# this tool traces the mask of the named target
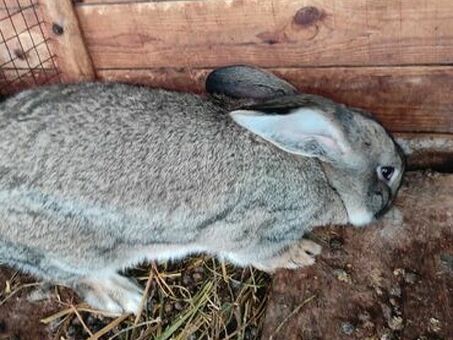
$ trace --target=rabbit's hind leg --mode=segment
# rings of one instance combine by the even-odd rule
[[[78,274],[64,269],[46,256],[38,251],[22,245],[18,245],[0,238],[0,263],[30,274],[46,281],[65,284],[71,282],[78,277]]]
[[[86,269],[82,272],[79,268],[73,266],[66,263],[60,259],[50,258],[36,250],[21,245],[13,244],[0,238],[0,263],[33,275],[50,283],[63,285],[72,288],[89,304],[93,307],[112,314],[135,313],[138,311],[142,296],[142,292],[137,284],[113,271],[103,271]]]

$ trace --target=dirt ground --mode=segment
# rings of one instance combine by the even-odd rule
[[[59,307],[48,301],[44,301],[37,305],[27,301],[27,294],[33,287],[21,289],[0,306],[0,339],[46,339],[49,335],[43,324],[39,320]],[[4,300],[8,293],[9,289],[6,282],[10,283],[12,278],[18,280],[23,284],[33,282],[33,280],[24,276],[15,275],[13,271],[5,268],[0,268],[0,287],[2,294],[0,297],[0,301]]]
[[[323,246],[323,253],[314,266],[296,271],[282,271],[274,275],[272,284],[267,276],[229,268],[201,269],[207,263],[189,261],[172,268],[163,268],[161,272],[176,273],[185,271],[174,283],[174,287],[185,286],[194,294],[203,289],[203,283],[222,283],[222,276],[228,275],[231,284],[217,286],[217,306],[229,305],[238,307],[233,314],[236,321],[228,321],[228,328],[233,327],[232,338],[245,339],[257,339],[262,334],[262,339],[421,339],[453,339],[453,175],[415,172],[408,174],[394,209],[377,225],[360,229],[349,227],[332,227],[319,229],[311,237]],[[71,292],[62,288],[53,288],[40,297],[33,280],[5,268],[0,268],[0,339],[81,339],[89,337],[83,326],[87,326],[93,334],[113,320],[90,313],[80,313],[85,325],[74,315],[70,318],[58,318],[44,325],[41,320],[80,302]],[[181,300],[171,299],[171,306],[164,302],[159,318],[178,320],[180,316],[175,310],[183,312],[188,306],[175,304]],[[161,287],[154,285],[150,295],[155,307],[159,304]],[[190,335],[174,337],[183,339],[212,338],[217,336],[194,332]],[[138,337],[116,337],[120,339],[148,338],[154,330],[150,328]],[[266,313],[261,312],[260,306],[266,301],[267,284],[270,288]],[[253,311],[243,326],[238,327],[239,322],[249,310]],[[204,317],[211,312],[208,304],[199,314]],[[108,332],[102,339],[112,338],[116,333]],[[125,329],[133,320],[117,327]],[[167,276],[166,282],[171,285],[171,274]],[[260,280],[256,287],[249,283]],[[236,306],[239,302],[248,306]]]
[[[268,304],[263,333],[263,339],[389,339],[453,339],[453,175],[412,173],[407,175],[394,209],[376,226],[359,229],[348,227],[334,227],[317,230],[313,236],[324,247],[322,256],[314,266],[295,272],[283,271],[274,276]]]

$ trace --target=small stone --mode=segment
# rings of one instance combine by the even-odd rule
[[[340,281],[348,283],[351,283],[352,281],[349,274],[344,270],[342,269],[335,269],[333,272],[337,279]]]
[[[183,310],[184,308],[182,304],[178,301],[174,304],[174,308],[179,311]]]
[[[418,275],[416,273],[410,272],[406,272],[404,275],[404,279],[406,283],[413,284],[417,282],[418,280]]]
[[[389,328],[395,331],[397,331],[403,329],[403,321],[402,317],[398,316],[393,316],[388,322],[388,324]]]
[[[341,325],[341,329],[343,333],[347,335],[351,335],[355,330],[355,328],[351,323],[347,322],[343,322]]]
[[[392,306],[397,306],[398,305],[397,301],[393,298],[390,298],[389,301]]]
[[[371,322],[371,321],[367,321],[363,324],[363,328],[369,330],[373,330],[375,327],[374,323]]]
[[[359,313],[358,317],[360,321],[365,322],[370,320],[371,318],[370,314],[366,311]]]
[[[195,267],[194,270],[194,272],[203,274],[204,272],[204,268],[201,266],[197,267]]]
[[[392,287],[389,292],[390,294],[391,295],[397,297],[401,297],[402,292],[400,287],[396,286],[394,287]]]
[[[429,323],[429,329],[433,332],[437,332],[441,331],[441,324],[440,320],[439,320],[435,318],[430,318]]]
[[[390,321],[392,316],[392,309],[387,305],[383,303],[380,303],[381,307],[382,313],[387,321]]]
[[[192,282],[192,278],[188,275],[183,275],[182,281],[185,286],[187,286],[191,284]]]
[[[451,272],[453,272],[453,256],[452,254],[444,253],[440,255],[440,258],[442,266],[448,271]]]
[[[380,340],[392,340],[392,338],[393,338],[391,334],[387,333],[383,334],[380,338]]]
[[[203,275],[200,273],[194,273],[192,276],[193,280],[196,282],[198,282],[202,280],[203,279]]]
[[[405,271],[405,270],[401,268],[398,268],[393,271],[393,275],[396,276],[404,275]]]
[[[167,314],[168,313],[172,312],[173,308],[173,305],[170,303],[166,303],[164,306],[164,310]]]

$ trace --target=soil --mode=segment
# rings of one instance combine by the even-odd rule
[[[324,246],[322,255],[314,266],[297,271],[282,271],[274,276],[268,304],[263,333],[263,339],[383,339],[453,339],[453,175],[426,173],[411,173],[406,176],[405,183],[401,189],[394,209],[378,224],[364,228],[342,227],[319,228],[311,237]]]
[[[32,288],[28,289],[21,289],[0,306],[0,339],[9,339],[13,340],[26,339],[48,339],[50,336],[49,330],[39,321],[46,316],[51,314],[62,307],[47,300],[42,301],[38,304],[29,302],[27,298]],[[17,276],[14,271],[6,268],[0,268],[0,292],[4,293],[8,289],[6,285],[14,280],[20,281],[21,285],[28,282],[34,282],[33,279],[25,276]],[[6,294],[0,294],[0,302],[4,298]]]
[[[453,339],[453,231],[453,175],[415,172],[408,174],[394,208],[380,223],[366,228],[340,227],[319,228],[310,237],[323,246],[323,253],[314,266],[295,271],[280,271],[273,278],[262,334],[262,339],[421,339]],[[67,339],[67,334],[63,337],[56,331],[55,324],[45,325],[40,320],[64,308],[60,301],[78,303],[77,299],[69,290],[53,288],[52,297],[36,302],[32,301],[39,291],[23,284],[34,280],[6,268],[0,268],[0,339]],[[84,319],[94,331],[106,324],[105,319]],[[9,289],[6,282],[11,289],[23,287],[5,302],[1,303]],[[260,331],[256,330],[245,338],[253,339],[259,337]]]

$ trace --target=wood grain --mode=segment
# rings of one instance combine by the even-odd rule
[[[75,2],[76,5],[84,6],[82,5],[90,5],[109,4],[130,3],[151,2],[162,2],[183,1],[195,1],[193,0],[83,0],[79,2],[78,3],[77,0]],[[198,1],[209,1],[207,0],[195,0]]]
[[[56,70],[49,69],[37,70],[33,72],[33,76],[30,72],[26,73],[19,73],[14,70],[0,70],[0,96],[7,96],[12,95],[22,90],[32,88],[38,86],[54,84],[60,83],[60,78],[58,73]]]
[[[175,1],[78,5],[77,11],[95,67],[99,69],[112,68],[201,67],[210,67],[238,63],[251,63],[262,67],[347,66],[404,65],[423,64],[453,64],[453,7],[450,0],[398,0],[365,1],[349,0],[338,1],[322,0],[287,0],[283,1],[267,0],[230,0],[226,1]]]
[[[453,173],[453,134],[434,134],[412,133],[396,133],[394,136],[399,145],[403,148],[407,158],[406,170],[411,171],[422,170],[429,169],[442,172]]]
[[[95,72],[90,57],[86,48],[76,15],[74,11],[72,1],[70,0],[41,0],[41,13],[45,19],[48,33],[51,38],[51,43],[52,49],[57,57],[57,65],[62,75],[62,80],[67,83],[82,81],[95,80]]]
[[[345,68],[308,68],[300,69],[278,68],[269,70],[287,80],[301,91],[325,96],[348,105],[362,108],[374,113],[379,120],[391,131],[402,132],[453,133],[453,72],[453,67],[379,67]],[[147,70],[98,70],[98,75],[101,80],[126,82],[175,90],[202,93],[204,89],[204,81],[211,69],[200,69],[196,70],[186,69],[163,68]]]
[[[29,6],[38,4],[38,0],[1,0],[0,3],[0,13],[7,8],[10,10],[16,10],[23,9]]]

